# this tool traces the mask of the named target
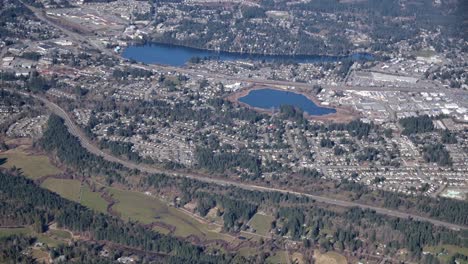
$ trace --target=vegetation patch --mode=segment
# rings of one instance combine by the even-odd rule
[[[71,234],[69,232],[62,230],[52,229],[48,231],[49,234],[55,237],[63,239],[71,239]]]
[[[284,263],[289,263],[288,259],[288,255],[286,251],[279,251],[271,253],[271,254],[273,254],[266,259],[266,263],[278,264],[279,263],[283,264]]]
[[[317,264],[346,264],[348,263],[346,259],[343,255],[331,251],[324,254],[322,254],[317,250],[315,251],[314,252],[314,257],[316,261]]]
[[[302,264],[306,263],[304,259],[304,258],[303,254],[302,254],[298,252],[294,252],[292,255],[292,259],[293,263]]]
[[[0,159],[7,159],[5,163],[1,165],[1,167],[8,168],[14,168],[12,167],[20,168],[24,175],[25,176],[33,179],[37,179],[45,176],[54,175],[61,173],[61,170],[51,164],[47,156],[43,155],[31,155],[27,153],[24,146],[20,146],[20,147],[6,151],[0,155]]]
[[[79,180],[64,179],[48,178],[42,183],[41,187],[45,188],[58,194],[63,197],[72,201],[79,201],[81,184]]]
[[[254,256],[260,252],[257,251],[259,251],[258,249],[251,247],[242,247],[237,251],[239,255],[246,257],[250,256]]]
[[[269,232],[271,228],[271,224],[274,220],[274,217],[267,215],[256,213],[252,218],[250,221],[250,226],[255,229],[257,234],[263,235],[267,235]]]
[[[468,247],[462,247],[451,245],[443,244],[443,245],[427,247],[424,248],[424,252],[428,252],[432,254],[438,258],[438,259],[444,263],[449,263],[449,261],[452,257],[458,253],[459,254],[463,255],[468,256]],[[458,263],[460,263],[464,264],[468,263],[468,261],[462,261]]]
[[[30,226],[26,226],[28,227],[14,228],[0,228],[0,238],[4,238],[9,237],[15,235],[26,235],[37,238],[37,241],[46,244],[51,247],[54,247],[64,243],[64,242],[50,237],[48,234],[35,232]]]
[[[101,196],[99,192],[93,192],[88,185],[83,185],[82,190],[81,204],[98,212],[105,213],[107,212],[107,208],[108,204]]]
[[[210,225],[202,223],[190,216],[182,212],[175,208],[167,206],[164,202],[156,198],[137,192],[120,190],[112,188],[108,188],[108,191],[117,202],[113,207],[114,210],[118,212],[123,219],[137,221],[144,224],[149,224],[153,222],[161,222],[176,227],[174,235],[181,237],[187,237],[193,235],[206,240],[217,239],[230,240],[229,236],[221,234],[213,229]]]
[[[7,237],[14,235],[23,235],[31,233],[33,231],[28,227],[24,227],[22,228],[0,228],[0,238]]]
[[[31,254],[32,258],[38,263],[48,263],[49,257],[50,257],[48,252],[46,252],[40,249],[32,249]]]

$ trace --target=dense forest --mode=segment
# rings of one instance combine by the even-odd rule
[[[120,181],[124,181],[120,171],[127,171],[126,168],[119,164],[106,161],[102,157],[94,155],[90,153],[80,145],[79,140],[74,136],[70,134],[62,119],[58,116],[53,114],[49,118],[46,129],[39,143],[44,150],[51,152],[56,151],[57,155],[62,162],[74,168],[75,170],[84,175],[93,174],[103,175],[107,176],[110,182],[114,180]]]
[[[1,172],[0,177],[0,195],[1,211],[0,218],[2,222],[13,222],[17,225],[34,225],[36,231],[40,233],[46,230],[49,223],[55,222],[61,227],[80,233],[85,234],[96,240],[111,241],[115,243],[124,245],[155,253],[163,253],[171,256],[175,256],[176,262],[181,261],[193,263],[213,263],[228,262],[232,259],[226,255],[206,255],[203,249],[169,236],[163,235],[147,229],[135,223],[127,223],[117,218],[92,211],[74,202],[62,198],[56,194],[41,188],[31,181],[21,176]]]
[[[445,221],[468,226],[468,206],[466,202],[443,198],[438,199],[422,196],[412,197],[385,191],[375,191],[364,185],[345,180],[335,185],[338,190],[349,191],[353,192],[358,199],[366,203],[372,201],[376,205],[394,209],[399,208],[405,211],[412,207],[411,211],[423,215],[429,215]],[[70,134],[60,117],[52,115],[49,120],[47,129],[40,143],[46,151],[55,150],[61,161],[87,175],[90,171],[107,177],[109,183],[115,180],[125,182],[123,175],[130,177],[128,169],[118,164],[106,161],[90,153],[80,145],[79,140]],[[203,149],[204,154],[200,154],[200,161],[204,168],[214,172],[221,171],[221,167],[238,166],[244,166],[254,172],[260,167],[253,157],[249,158],[249,154],[242,154],[246,157],[231,154],[224,156],[209,149]],[[365,136],[370,129],[371,125],[356,121],[346,125],[330,125],[328,129],[352,131],[357,136]],[[155,180],[148,180],[150,185],[158,188],[169,182],[174,185],[186,186],[189,182],[198,186],[199,182],[185,179],[184,183],[176,183],[174,179],[170,179],[165,175],[161,175]],[[320,178],[320,173],[313,170],[300,172],[297,176],[315,179]],[[363,159],[372,159],[375,155],[374,151],[362,152]],[[245,193],[241,189],[236,189],[239,193]],[[184,190],[185,195],[192,192]],[[259,193],[259,197],[265,194]]]
[[[272,210],[275,218],[271,228],[275,234],[288,237],[292,239],[316,245],[327,250],[341,250],[362,251],[376,243],[383,243],[388,245],[388,252],[395,252],[401,248],[407,248],[418,259],[424,246],[444,243],[468,246],[468,240],[465,234],[434,226],[428,223],[384,216],[371,211],[357,208],[347,209],[339,213],[307,198],[292,195],[269,192],[248,191],[234,187],[213,187],[208,184],[186,179],[174,179],[162,174],[148,176],[140,185],[143,187],[163,188],[167,186],[181,186],[180,192],[182,196],[181,205],[193,200],[197,201],[197,212],[203,216],[214,207],[221,208],[221,216],[223,217],[225,229],[234,232],[248,228],[247,223],[249,218],[260,210]],[[430,212],[432,216],[437,216],[437,212],[445,210],[452,212],[443,217],[457,217],[456,222],[465,222],[467,217],[460,217],[466,208],[466,203],[453,203],[448,199],[441,200],[439,206],[432,208],[432,198],[426,197],[422,198],[417,204],[408,204],[404,206],[416,206],[418,210]],[[328,239],[323,230],[333,230],[333,239]],[[356,239],[359,237],[367,239]],[[385,230],[383,235],[381,230]]]
[[[394,252],[402,248],[407,248],[415,258],[419,257],[424,246],[445,243],[466,246],[467,242],[463,234],[437,227],[427,223],[384,216],[368,210],[362,210],[357,208],[347,209],[339,213],[307,198],[298,196],[273,192],[250,191],[230,186],[219,186],[183,178],[173,178],[163,174],[146,175],[140,174],[139,188],[160,190],[166,188],[175,188],[181,199],[177,204],[181,206],[189,202],[196,201],[197,206],[196,211],[202,216],[215,207],[219,208],[225,231],[234,232],[247,229],[249,219],[260,210],[268,209],[275,217],[272,229],[275,234],[289,237],[295,240],[305,240],[327,250],[365,250],[377,243],[387,243],[389,252]],[[381,206],[406,210],[410,207],[412,212],[430,216],[443,220],[464,225],[468,224],[467,206],[465,202],[448,199],[436,199],[429,197],[406,197],[383,191],[376,192],[365,186],[351,182],[343,181],[335,187],[340,191],[352,191],[357,199],[365,202],[372,201]],[[93,164],[98,158],[86,152],[79,144],[77,139],[69,134],[62,120],[56,116],[52,116],[41,144],[46,150],[55,150],[62,161],[73,167],[79,164],[85,172],[91,166],[96,166],[103,175],[119,173],[119,167],[112,163]],[[49,210],[39,209],[35,210],[37,217],[21,217],[25,212],[21,209],[15,210],[17,219],[41,228],[46,221],[52,217],[59,223],[66,223],[68,228],[85,231],[72,212],[50,216]],[[356,122],[346,125],[330,125],[327,129],[351,131],[356,136],[365,137],[373,125]],[[312,179],[319,179],[321,174],[316,171],[302,173]],[[94,236],[109,240],[109,234],[95,231]],[[223,161],[213,156],[212,150],[206,150],[210,161]],[[70,146],[77,151],[72,153],[61,149],[60,145]],[[332,230],[334,239],[330,240],[323,230]],[[123,232],[131,237],[135,234],[130,231]],[[379,230],[386,230],[387,235],[383,236]],[[13,210],[13,207],[5,206],[5,210]],[[120,237],[115,237],[120,241],[125,241]],[[160,247],[153,244],[150,248]],[[364,241],[356,238],[365,237]],[[233,162],[232,158],[225,161]],[[141,228],[134,224],[135,229]],[[313,129],[326,129],[318,127]],[[90,216],[91,222],[94,216]],[[354,223],[349,225],[344,223]],[[46,218],[45,213],[49,214]]]
[[[209,171],[222,173],[227,172],[231,169],[239,167],[248,171],[248,174],[251,174],[253,178],[259,177],[260,171],[260,160],[247,152],[248,151],[240,151],[239,153],[227,152],[220,152],[216,153],[215,150],[207,148],[198,148],[195,153],[198,165],[202,168],[208,169]]]
[[[436,2],[429,0],[419,0],[402,3],[396,0],[372,0],[352,1],[324,0],[304,2],[293,2],[264,0],[259,2],[259,6],[234,5],[231,9],[224,10],[216,6],[177,5],[177,10],[190,13],[191,18],[185,18],[178,21],[176,29],[162,33],[154,32],[148,37],[148,41],[152,41],[200,48],[263,54],[322,54],[345,55],[353,52],[362,45],[353,42],[354,35],[349,32],[369,37],[369,42],[363,47],[372,52],[391,52],[398,49],[398,44],[406,41],[417,47],[422,44],[421,32],[428,32],[432,37],[428,41],[439,52],[451,47],[460,45],[448,38],[460,38],[459,32],[464,32],[463,24],[467,1],[448,1]],[[173,25],[172,17],[166,13],[156,10],[157,14],[154,24]],[[284,17],[279,18],[270,14],[271,10],[284,12]],[[345,63],[342,68],[343,73],[350,64]],[[285,21],[291,24],[287,28],[283,25]],[[208,19],[211,23],[202,23],[203,19]],[[192,32],[201,32],[193,36]],[[177,0],[167,2],[179,2]],[[357,25],[368,25],[363,27]]]
[[[431,143],[423,146],[423,158],[426,162],[433,163],[437,163],[437,165],[442,166],[448,166],[452,165],[452,161],[449,153],[446,149],[444,145],[439,143],[435,144]]]
[[[406,135],[421,133],[430,132],[434,131],[434,126],[432,120],[429,116],[425,115],[421,116],[404,118],[399,120],[399,122],[404,129],[402,133]]]

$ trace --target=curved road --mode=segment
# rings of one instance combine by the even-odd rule
[[[260,191],[272,191],[284,193],[289,193],[309,197],[319,202],[346,207],[359,207],[363,209],[370,209],[376,211],[377,213],[401,218],[410,218],[422,221],[426,221],[438,226],[443,226],[454,230],[468,229],[468,227],[454,224],[430,218],[388,209],[356,203],[348,201],[340,200],[304,193],[287,190],[248,184],[225,180],[211,178],[195,174],[181,173],[177,173],[137,164],[120,159],[104,152],[92,144],[80,129],[73,122],[64,110],[54,103],[49,101],[45,98],[35,95],[31,95],[41,101],[53,112],[64,119],[66,125],[71,133],[77,137],[83,147],[93,154],[100,156],[109,161],[119,163],[128,168],[135,169],[150,173],[162,173],[176,177],[184,177],[210,183],[222,185],[232,185],[244,189]],[[266,80],[242,78],[220,74],[201,72],[191,69],[182,68],[158,65],[152,65],[147,67],[160,70],[175,71],[192,74],[201,74],[207,77],[218,78],[229,80],[268,85],[273,85],[292,86],[302,88],[309,88],[313,84],[308,84],[284,81]],[[50,21],[42,11],[27,5],[25,5],[42,21],[58,29],[79,43],[87,43],[107,55],[117,57],[121,59],[118,55],[113,53],[88,39],[84,36],[80,35]],[[429,92],[434,89],[420,89],[413,87],[357,87],[321,85],[325,88],[331,88],[335,90],[383,90],[387,91],[391,90],[396,91],[424,91]],[[461,94],[466,93],[466,91],[456,91]],[[451,92],[451,90],[444,90],[444,92]],[[22,93],[27,96],[32,94]],[[440,88],[434,90],[440,92]]]
[[[237,182],[223,179],[218,179],[190,173],[177,173],[127,161],[108,154],[92,144],[79,127],[75,124],[64,110],[56,104],[41,96],[24,93],[20,93],[26,96],[31,96],[41,101],[54,113],[64,119],[64,123],[72,134],[78,138],[82,146],[92,153],[99,156],[103,157],[105,160],[118,163],[130,169],[137,169],[144,172],[151,173],[163,173],[169,176],[176,177],[183,177],[205,182],[225,186],[235,186],[244,189],[258,191],[265,191],[286,193],[293,194],[300,196],[305,196],[315,200],[315,201],[344,207],[358,207],[362,209],[368,209],[373,210],[377,213],[400,218],[411,219],[422,221],[426,221],[438,226],[441,226],[455,230],[468,230],[468,227],[438,220],[431,218],[384,208],[357,203],[349,201],[341,200],[284,189],[274,188],[256,185]]]

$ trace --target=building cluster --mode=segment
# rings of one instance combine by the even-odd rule
[[[6,133],[7,136],[12,138],[25,137],[36,138],[40,138],[42,134],[45,125],[48,119],[48,115],[41,115],[31,118],[25,118],[21,119],[14,123],[10,125]]]
[[[241,60],[237,61],[210,59],[188,64],[181,73],[162,67],[140,64],[117,58],[118,47],[128,45],[127,40],[142,40],[149,34],[165,35],[171,31],[177,40],[189,40],[198,35],[208,34],[209,29],[204,27],[190,33],[178,30],[178,25],[214,25],[224,16],[240,19],[244,14],[227,11],[217,12],[201,7],[191,1],[185,4],[197,6],[193,12],[184,8],[184,4],[163,3],[155,13],[162,18],[154,24],[145,22],[154,13],[149,2],[117,0],[110,3],[87,3],[75,1],[76,8],[48,9],[45,15],[80,32],[94,32],[85,42],[71,38],[39,21],[23,21],[24,27],[33,35],[21,41],[21,35],[0,41],[2,82],[27,87],[36,73],[54,86],[44,88],[44,95],[70,112],[75,122],[92,133],[97,141],[114,143],[131,147],[130,151],[143,159],[159,163],[176,163],[190,168],[198,165],[197,148],[210,148],[216,153],[245,153],[260,161],[262,168],[260,178],[270,180],[306,169],[318,169],[326,179],[356,181],[376,188],[409,194],[444,195],[450,196],[468,187],[468,140],[466,136],[468,117],[468,97],[456,89],[445,89],[443,81],[433,72],[439,69],[449,70],[448,64],[454,61],[440,54],[417,54],[412,58],[399,56],[385,62],[359,61],[348,67],[342,62],[300,63],[277,63],[270,61]],[[245,116],[254,115],[234,100],[225,101],[236,92],[249,87],[249,79],[294,81],[301,84],[310,84],[310,88],[302,88],[308,95],[317,94],[317,99],[325,106],[353,109],[364,123],[379,125],[382,129],[360,139],[346,130],[307,129],[296,121],[284,119],[278,111],[264,115],[253,121]],[[453,167],[443,167],[424,161],[422,146],[409,137],[401,134],[399,119],[421,115],[439,118],[433,122],[438,131],[448,130],[455,134],[458,143],[445,145],[452,160]],[[39,136],[47,119],[45,115],[25,116],[22,107],[0,103],[0,122],[7,125],[7,136],[12,137]],[[293,14],[279,11],[266,13],[266,17],[249,19],[247,25],[262,33],[262,27],[270,21],[277,28],[293,31],[297,29],[291,22]],[[258,40],[269,39],[268,34],[251,34],[246,41],[245,51],[259,50],[268,51],[274,44]],[[356,42],[364,42],[370,37],[347,30],[348,36]],[[209,47],[216,49],[227,39],[221,34]],[[439,133],[433,132],[422,135],[441,142]],[[97,53],[95,47],[104,47],[115,56]],[[324,16],[327,21],[342,22],[343,17]],[[6,23],[6,29],[16,33],[16,23]],[[234,168],[239,177],[245,171],[241,168]],[[235,76],[237,80],[227,80],[221,76]],[[285,42],[288,47],[295,47],[293,41]],[[463,73],[457,74],[455,81],[459,82]],[[322,125],[320,121],[309,121],[314,125]],[[389,130],[391,135],[383,135],[383,129]],[[308,32],[316,37],[320,32]],[[281,87],[292,91],[296,87]],[[321,85],[323,89],[316,89],[315,85]],[[243,32],[233,27],[232,31]]]

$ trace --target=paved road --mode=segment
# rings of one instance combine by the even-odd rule
[[[211,178],[196,174],[176,173],[130,162],[118,158],[104,152],[92,144],[84,134],[72,121],[66,112],[57,105],[40,96],[32,95],[41,101],[53,112],[64,119],[66,125],[71,133],[79,139],[83,147],[93,154],[100,156],[109,161],[119,163],[128,168],[135,169],[150,173],[164,173],[170,176],[191,178],[201,181],[225,186],[230,185],[245,189],[259,191],[272,191],[307,196],[319,202],[346,207],[359,207],[363,209],[370,209],[382,214],[402,218],[410,218],[422,221],[426,221],[436,225],[458,230],[463,229],[468,229],[468,227],[449,223],[429,218],[388,209],[366,205],[348,201],[334,199],[326,197],[302,193],[284,189],[280,189],[248,184]],[[147,66],[160,70],[184,72],[191,74],[200,74],[210,78],[229,80],[259,84],[268,85],[291,86],[301,88],[310,88],[312,84],[308,84],[292,82],[242,78],[214,73],[199,72],[195,70],[175,67],[156,65]],[[60,30],[79,43],[89,43],[95,48],[100,50],[105,54],[114,56],[122,59],[118,55],[111,52],[98,44],[91,41],[86,37],[71,31],[47,19],[43,11],[28,6],[40,20]],[[336,90],[366,90],[371,91],[375,90],[386,91],[432,91],[432,89],[420,89],[412,87],[359,87],[339,86],[321,85],[325,88],[332,88]],[[464,93],[467,91],[457,91],[454,93]],[[450,92],[450,90],[443,89],[444,92]],[[441,92],[440,88],[433,91]]]
[[[200,75],[206,78],[210,78],[218,80],[227,80],[235,82],[240,82],[258,85],[272,86],[291,87],[306,89],[310,89],[315,83],[305,83],[286,81],[259,79],[261,78],[248,78],[232,75],[228,75],[219,73],[202,71],[196,69],[192,69],[162,65],[150,64],[152,65],[141,65],[149,69],[154,69],[163,72],[177,72],[192,75]],[[123,58],[120,55],[104,47],[97,41],[93,40],[93,36],[84,36],[70,30],[47,17],[43,10],[35,8],[25,4],[36,16],[40,20],[61,31],[76,42],[81,45],[85,43],[98,50],[102,53],[120,60]],[[449,89],[437,88],[417,87],[416,85],[404,87],[391,87],[387,86],[383,87],[373,86],[348,86],[344,83],[339,83],[335,85],[321,83],[320,85],[324,88],[334,90],[382,91],[420,92],[418,91],[431,92],[444,92],[450,94],[466,94],[468,91],[460,89]]]
[[[65,124],[68,128],[71,134],[75,135],[79,140],[82,146],[88,150],[89,152],[102,157],[106,160],[118,163],[130,169],[137,169],[144,172],[151,173],[163,173],[173,177],[183,177],[205,182],[225,186],[234,186],[248,190],[277,192],[286,193],[309,197],[319,202],[346,207],[358,207],[364,209],[370,209],[375,211],[380,214],[407,219],[410,218],[422,221],[426,221],[438,226],[442,226],[456,230],[468,229],[468,227],[437,220],[432,218],[420,216],[389,209],[367,205],[349,201],[341,200],[284,189],[274,188],[238,182],[222,179],[211,178],[194,173],[175,173],[171,171],[156,168],[123,160],[103,151],[91,143],[79,127],[71,120],[69,116],[61,107],[41,96],[22,93],[27,96],[30,95],[44,103],[51,111],[64,119]]]

